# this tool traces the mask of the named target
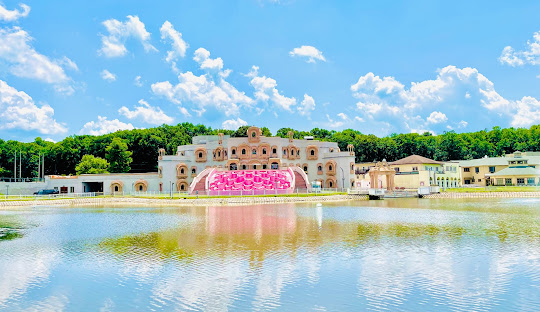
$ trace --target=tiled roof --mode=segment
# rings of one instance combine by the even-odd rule
[[[396,161],[390,163],[390,165],[396,165],[415,164],[443,164],[442,162],[436,161],[422,156],[416,155],[412,155]]]
[[[510,167],[501,170],[495,173],[488,175],[493,177],[502,176],[528,176],[533,175],[540,176],[540,169],[538,169],[531,167]]]

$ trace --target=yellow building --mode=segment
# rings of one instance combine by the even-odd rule
[[[459,164],[456,162],[441,162],[417,155],[412,155],[405,158],[390,163],[391,167],[396,171],[394,182],[396,188],[415,189],[426,186],[438,186],[443,188],[456,187],[460,186],[460,175]]]
[[[517,151],[511,154],[508,154],[503,157],[486,157],[478,159],[459,161],[461,169],[461,177],[463,186],[464,185],[488,186],[494,183],[497,185],[521,185],[521,179],[519,184],[517,179],[534,178],[534,169],[540,168],[540,152],[521,152]],[[502,171],[511,167],[513,170]],[[501,172],[502,175],[497,174]]]

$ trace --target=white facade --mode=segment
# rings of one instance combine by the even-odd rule
[[[324,188],[348,188],[354,180],[354,153],[351,146],[347,152],[341,152],[336,142],[323,142],[311,139],[292,139],[292,132],[288,138],[261,136],[259,128],[252,127],[248,128],[248,137],[232,137],[223,135],[199,136],[193,138],[193,144],[189,145],[178,146],[176,155],[165,155],[161,149],[158,163],[160,180],[167,192],[174,182],[174,190],[183,191],[188,190],[194,178],[207,168],[221,168],[225,170],[270,169],[283,169],[288,167],[297,166],[301,168],[306,172],[309,182],[316,181],[321,181]]]

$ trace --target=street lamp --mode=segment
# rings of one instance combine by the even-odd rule
[[[9,196],[9,185],[6,185],[6,196]]]

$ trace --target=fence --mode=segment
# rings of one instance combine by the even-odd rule
[[[32,182],[45,182],[45,178],[20,178],[4,177],[0,177],[0,182],[7,182],[11,183],[22,182],[27,182],[25,183]]]
[[[60,194],[38,195],[0,195],[0,200],[9,201],[18,201],[39,200],[49,200],[64,199],[87,198],[102,196],[105,195],[101,192],[88,192],[86,193],[64,193]]]

